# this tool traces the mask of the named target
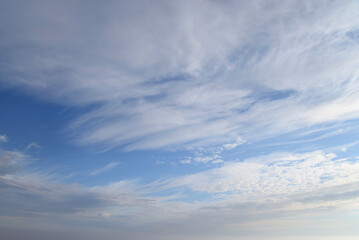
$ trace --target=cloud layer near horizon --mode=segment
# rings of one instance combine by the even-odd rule
[[[339,158],[334,154],[317,151],[300,154],[290,153],[279,153],[256,157],[240,162],[229,162],[220,167],[179,177],[142,184],[139,180],[125,180],[101,186],[86,187],[75,183],[66,183],[59,176],[34,171],[30,169],[23,169],[30,157],[19,152],[0,150],[0,163],[7,166],[8,171],[0,173],[0,206],[2,214],[0,220],[2,226],[17,223],[10,228],[26,229],[30,220],[30,226],[49,225],[68,227],[73,224],[88,227],[108,228],[110,232],[119,230],[123,232],[124,239],[137,231],[143,232],[150,231],[150,236],[165,235],[177,237],[186,229],[192,237],[195,232],[202,234],[213,227],[217,234],[223,231],[231,231],[231,225],[238,231],[247,231],[252,227],[263,230],[262,221],[269,220],[274,223],[279,219],[295,217],[299,218],[308,214],[317,215],[324,211],[329,212],[346,209],[357,210],[359,195],[359,164],[356,158]],[[206,194],[205,198],[199,201],[194,194]]]
[[[354,1],[290,1],[286,3],[275,1],[237,2],[196,1],[164,2],[157,1],[111,2],[104,4],[76,1],[69,3],[40,1],[35,4],[24,2],[20,5],[13,2],[1,2],[1,8],[5,10],[1,17],[0,31],[6,36],[0,43],[2,55],[0,68],[2,86],[24,90],[42,99],[66,106],[79,108],[83,114],[74,118],[67,127],[74,141],[83,145],[93,144],[103,150],[119,147],[129,150],[161,148],[166,147],[178,148],[216,144],[232,144],[238,137],[255,140],[317,124],[356,118],[359,112],[358,85],[359,24],[357,20],[358,4]]]

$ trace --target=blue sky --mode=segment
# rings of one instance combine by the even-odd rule
[[[1,1],[0,21],[0,230],[5,239],[23,238],[44,239],[132,239],[200,240],[205,239],[358,239],[359,186],[359,32],[359,1],[202,1]]]

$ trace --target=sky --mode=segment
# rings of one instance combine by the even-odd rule
[[[0,231],[3,240],[19,239],[40,240],[54,239],[157,240],[270,240],[275,239],[344,240],[359,239],[359,205],[359,1],[349,0],[297,0],[218,1],[214,0],[174,1],[42,1],[2,0],[0,4]]]

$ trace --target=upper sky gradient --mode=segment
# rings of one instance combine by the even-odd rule
[[[0,6],[0,239],[32,239],[185,240],[220,240],[321,239],[338,240],[359,238],[359,78],[359,1],[342,0],[334,1],[327,0],[185,1],[39,1],[1,0]]]

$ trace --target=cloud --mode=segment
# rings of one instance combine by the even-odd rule
[[[191,159],[187,158],[188,159],[184,159],[180,161],[180,163],[185,164],[190,164],[192,162]]]
[[[5,175],[12,174],[19,170],[21,170],[30,159],[29,156],[28,156],[21,152],[17,151],[8,151],[1,149],[0,150],[0,176]]]
[[[2,142],[6,143],[8,140],[7,136],[4,134],[5,135],[0,135],[0,142]]]
[[[236,141],[232,143],[228,143],[223,145],[224,150],[230,150],[240,145],[245,143],[246,141],[243,139],[239,137]]]
[[[94,171],[89,174],[91,175],[98,175],[103,173],[107,171],[109,171],[121,164],[120,162],[112,162],[108,164],[104,167]]]
[[[214,228],[218,231],[228,231],[228,226],[234,226],[238,231],[247,229],[247,225],[267,220],[293,216],[298,217],[308,214],[320,214],[322,210],[333,211],[344,208],[357,209],[359,196],[359,166],[357,158],[341,158],[332,153],[320,151],[301,153],[279,152],[235,162],[227,162],[212,169],[166,179],[158,179],[153,182],[144,184],[139,180],[124,180],[90,187],[75,183],[66,183],[65,180],[55,174],[47,175],[21,166],[21,161],[27,157],[19,152],[2,150],[1,157],[2,169],[8,169],[0,175],[0,206],[2,214],[0,220],[10,223],[21,223],[19,228],[23,228],[27,223],[24,218],[30,220],[34,225],[46,223],[64,227],[79,224],[90,228],[94,225],[100,229],[120,230],[130,236],[136,232],[151,229],[148,233],[152,238],[161,233],[176,236],[185,229],[200,233],[206,232]],[[197,194],[201,194],[202,198],[192,198]],[[164,232],[164,229],[173,229]]]
[[[270,199],[274,201],[279,201],[291,196],[310,194],[321,196],[325,191],[330,191],[334,194],[338,193],[338,189],[342,188],[344,192],[358,191],[356,183],[359,179],[359,175],[356,173],[359,166],[356,160],[351,159],[340,159],[334,154],[316,151],[303,154],[283,153],[275,153],[265,156],[248,159],[242,162],[227,162],[221,167],[210,170],[165,181],[164,186],[168,188],[185,187],[195,192],[204,192],[212,194],[219,194],[223,197],[232,199],[234,201],[264,201]],[[294,199],[301,199],[298,196]]]
[[[32,172],[31,174],[1,176],[0,180],[2,187],[0,200],[3,217],[8,216],[15,216],[21,218],[26,211],[28,216],[35,219],[42,219],[43,215],[49,216],[52,220],[56,222],[62,219],[68,219],[68,221],[82,221],[87,217],[90,219],[96,220],[98,216],[105,216],[103,212],[110,211],[114,214],[112,208],[116,207],[117,214],[121,214],[122,211],[127,212],[132,208],[141,208],[141,205],[146,204],[145,197],[139,198],[135,197],[138,193],[135,192],[130,181],[125,181],[103,187],[87,188],[75,183],[70,184],[60,183],[52,177]],[[107,190],[111,187],[111,191]]]
[[[42,147],[35,142],[30,143],[26,148],[25,151],[27,151],[32,148],[40,148]]]
[[[193,160],[196,162],[200,162],[207,163],[212,160],[216,158],[216,155],[215,157],[211,157],[205,156],[207,157],[197,157]]]
[[[251,144],[267,138],[272,146],[283,140],[274,139],[277,135],[291,134],[292,144],[314,141],[338,135],[353,130],[335,125],[359,117],[358,20],[359,3],[354,1],[232,1],[198,1],[157,1],[89,3],[85,1],[67,2],[21,2],[1,1],[0,32],[3,37],[0,43],[0,88],[16,89],[48,102],[78,110],[79,114],[72,118],[65,130],[72,142],[81,145],[95,147],[104,151],[119,147],[125,150],[162,149],[191,149],[194,155],[183,159],[181,163],[209,164],[204,170],[189,174],[142,183],[142,179],[126,179],[104,185],[88,186],[70,182],[55,174],[49,176],[26,166],[31,157],[20,151],[0,150],[0,224],[26,228],[30,224],[44,226],[80,225],[92,229],[118,230],[114,236],[132,239],[192,239],[198,233],[205,233],[212,238],[216,237],[213,233],[233,233],[237,236],[247,232],[250,224],[257,231],[261,222],[312,214],[319,217],[323,210],[358,209],[359,189],[359,168],[357,156],[350,156],[350,151],[334,154],[329,148],[320,151],[278,152],[246,159],[227,160],[225,151],[236,152],[244,142]],[[102,174],[117,167],[119,163],[112,162],[101,168],[89,173],[89,177]],[[358,142],[332,147],[345,149]],[[0,135],[0,142],[7,142],[7,135]],[[35,143],[31,143],[26,150],[39,146]]]
[[[214,154],[213,152],[204,150],[197,152],[194,153],[194,156],[188,156],[181,160],[180,159],[180,163],[185,164],[212,164],[221,163],[225,162],[220,158],[222,158],[220,154],[222,153],[223,149],[221,148],[217,148],[214,150]]]
[[[251,141],[271,137],[311,125],[357,118],[359,116],[357,91],[359,46],[356,40],[358,3],[351,1],[327,1],[319,3],[311,1],[292,1],[284,4],[276,1],[249,3],[232,1],[225,4],[216,1],[146,2],[128,4],[112,2],[88,6],[87,2],[79,1],[75,3],[22,3],[20,7],[5,1],[0,7],[7,13],[2,15],[0,29],[5,37],[1,44],[1,82],[4,87],[12,87],[24,90],[42,99],[66,106],[83,108],[85,113],[72,121],[66,129],[76,144],[93,145],[105,150],[117,147],[129,150],[165,148],[183,148],[199,146],[219,145],[231,148],[238,137]]]

